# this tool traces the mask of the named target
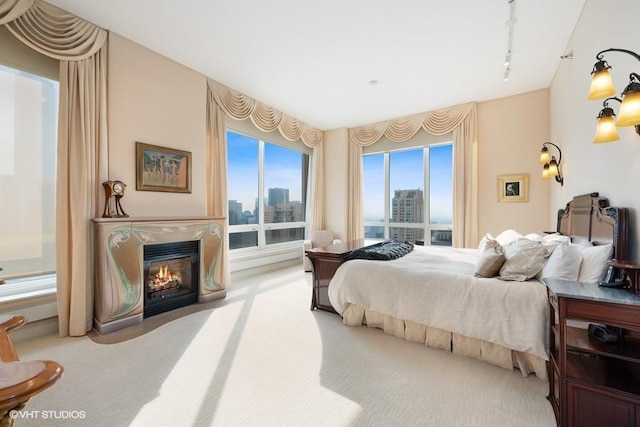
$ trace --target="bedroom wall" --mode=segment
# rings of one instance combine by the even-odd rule
[[[541,179],[542,166],[539,162],[539,153],[543,142],[548,141],[549,133],[549,93],[548,88],[519,95],[478,103],[478,110],[479,224],[480,237],[489,232],[494,236],[509,227],[524,234],[531,233],[541,233],[546,230],[555,229],[555,220],[551,223],[548,217],[550,188],[560,185],[554,181]],[[498,176],[528,174],[528,202],[498,202]]]
[[[155,216],[202,215],[206,213],[205,195],[206,175],[206,82],[205,76],[114,33],[110,33],[109,44],[109,81],[108,85],[109,107],[108,115],[109,141],[109,178],[123,180],[127,185],[122,204],[125,212],[131,216]],[[192,194],[143,191],[136,191],[135,141],[188,151],[192,152]]]
[[[573,195],[597,192],[609,199],[611,205],[630,208],[631,259],[637,261],[640,232],[638,225],[638,211],[640,207],[640,196],[636,184],[640,179],[640,138],[631,127],[618,128],[620,140],[612,143],[592,144],[596,123],[596,117],[602,106],[602,101],[588,101],[587,96],[591,78],[590,73],[596,61],[595,57],[598,52],[612,47],[626,49],[640,53],[640,26],[637,21],[640,11],[640,3],[636,0],[620,0],[613,2],[601,0],[588,0],[566,51],[573,50],[574,59],[562,61],[553,80],[550,91],[551,119],[551,140],[562,148],[563,156],[563,172],[566,178],[564,187],[552,186],[549,216],[555,220],[556,213]],[[630,72],[640,73],[640,62],[625,53],[610,52],[604,56],[611,67],[611,74],[617,91],[621,92],[628,83]],[[620,104],[614,101],[610,105],[617,114]]]

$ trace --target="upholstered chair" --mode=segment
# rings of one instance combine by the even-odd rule
[[[327,246],[333,244],[341,243],[341,240],[334,238],[334,232],[327,230],[318,230],[312,231],[310,233],[309,239],[305,240],[303,244],[303,262],[304,270],[308,272],[312,271],[312,264],[310,260],[306,255],[305,251],[308,249]]]

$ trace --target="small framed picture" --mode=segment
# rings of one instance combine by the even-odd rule
[[[141,191],[175,192],[184,193],[191,193],[191,152],[136,142],[136,190]]]
[[[528,174],[521,174],[519,175],[504,175],[498,176],[498,198],[499,202],[528,202]]]

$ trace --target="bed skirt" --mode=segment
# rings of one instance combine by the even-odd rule
[[[539,379],[548,380],[546,361],[538,356],[531,354],[512,350],[502,346],[478,339],[466,337],[455,333],[413,322],[395,318],[391,316],[367,310],[360,306],[349,304],[342,315],[344,324],[351,326],[367,325],[369,327],[382,329],[385,333],[412,342],[421,343],[429,347],[450,351],[456,354],[472,358],[510,370],[518,368],[525,377],[534,372]]]

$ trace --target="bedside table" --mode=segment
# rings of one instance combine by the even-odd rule
[[[344,257],[352,251],[366,246],[364,238],[357,240],[316,248],[306,250],[306,253],[312,264],[313,268],[313,288],[312,295],[311,310],[318,309],[331,312],[336,313],[331,304],[328,297],[328,286],[337,269],[344,261]]]
[[[596,284],[574,282],[555,279],[543,279],[547,286],[550,306],[549,319],[549,362],[550,400],[560,426],[633,426],[640,425],[640,297],[626,290],[600,287]],[[591,337],[586,329],[571,325],[572,321],[580,321],[615,327],[620,333],[617,343],[603,343]]]

